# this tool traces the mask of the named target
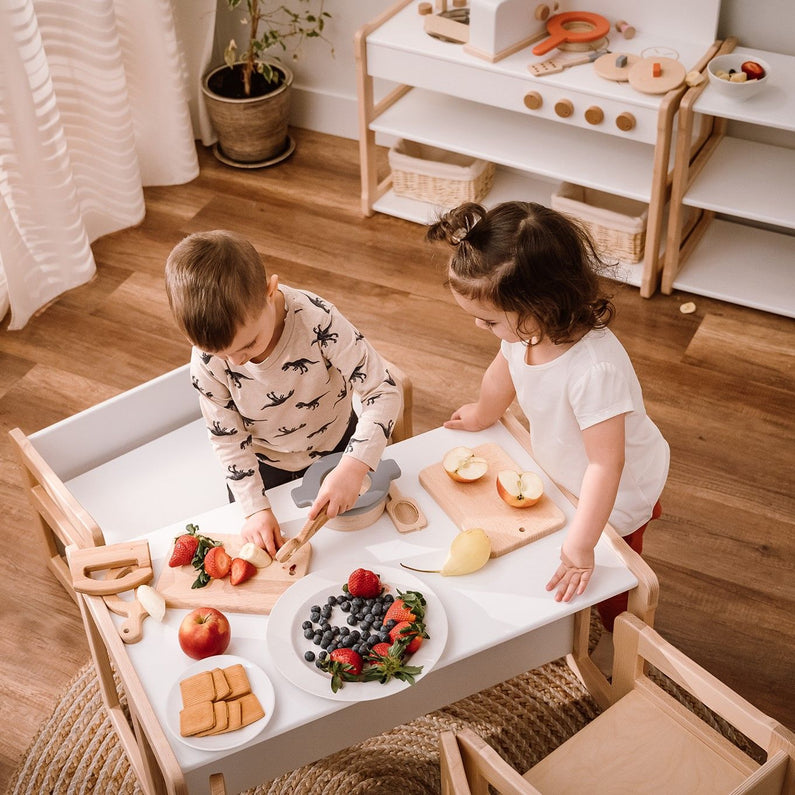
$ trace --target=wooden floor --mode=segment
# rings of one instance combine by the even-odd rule
[[[291,159],[271,171],[238,171],[221,165],[201,151],[202,175],[187,186],[146,189],[147,215],[141,226],[108,236],[93,245],[99,273],[90,284],[68,293],[18,332],[0,331],[0,420],[4,431],[17,426],[28,434],[186,362],[190,350],[171,323],[163,286],[163,263],[170,249],[186,232],[226,227],[248,235],[284,283],[311,289],[335,302],[382,351],[409,374],[415,385],[415,431],[424,431],[441,423],[461,402],[475,398],[482,370],[496,352],[497,339],[479,330],[458,310],[443,285],[443,265],[424,242],[422,227],[383,215],[362,218],[358,197],[358,156],[356,142],[296,130],[297,151]],[[793,500],[795,389],[795,325],[791,320],[698,297],[679,295],[641,299],[636,289],[612,283],[619,312],[613,327],[630,353],[644,389],[647,408],[672,446],[671,472],[663,497],[664,516],[647,532],[647,559],[662,583],[657,626],[663,635],[751,701],[791,728],[795,728],[793,645],[795,634],[795,507]],[[20,488],[12,452],[4,432],[0,441],[2,526],[0,668],[0,791],[59,693],[89,656],[77,609],[44,567],[28,504]],[[679,304],[692,298],[698,306],[695,314],[681,314]]]

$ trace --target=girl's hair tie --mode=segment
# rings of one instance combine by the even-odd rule
[[[460,227],[453,232],[451,236],[451,240],[453,244],[457,245],[461,242],[466,239],[469,229],[465,227]]]

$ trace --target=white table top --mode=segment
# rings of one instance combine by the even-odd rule
[[[276,692],[275,712],[264,730],[247,744],[230,752],[207,752],[194,749],[173,737],[166,725],[166,700],[173,685],[194,662],[180,650],[176,632],[187,610],[169,609],[162,624],[146,618],[142,641],[125,647],[192,791],[206,791],[208,773],[223,771],[229,791],[255,785],[516,674],[557,658],[571,649],[573,614],[582,608],[634,587],[638,581],[603,537],[596,549],[596,570],[585,594],[565,604],[556,602],[544,586],[557,566],[564,529],[491,561],[480,571],[463,577],[442,577],[437,574],[415,574],[439,597],[447,615],[449,630],[446,646],[434,669],[414,686],[388,697],[388,709],[373,709],[380,701],[351,704],[304,693],[284,678],[270,658],[264,637],[268,616],[227,612],[233,635],[227,653],[243,657],[261,667],[271,679]],[[474,446],[496,441],[521,468],[540,471],[528,453],[501,424],[475,434],[439,428],[387,448],[384,458],[395,458],[401,469],[398,488],[418,501],[429,522],[425,529],[404,535],[398,533],[386,514],[366,530],[342,532],[323,527],[314,537],[310,572],[339,566],[342,584],[350,571],[360,566],[399,568],[400,562],[436,569],[444,559],[457,528],[418,482],[418,473],[456,445]],[[203,534],[238,532],[243,521],[238,506],[231,503],[145,535],[149,541],[156,582],[172,542],[188,521],[198,524]],[[305,521],[306,509],[296,509],[289,494],[295,483],[269,492],[285,536],[295,536]],[[571,520],[573,507],[542,472],[547,493]]]

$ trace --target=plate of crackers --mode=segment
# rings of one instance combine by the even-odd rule
[[[274,712],[275,694],[271,681],[259,666],[243,658],[232,655],[218,655],[203,659],[186,669],[170,690],[167,700],[167,724],[172,734],[185,744],[200,750],[212,751],[229,750],[245,743],[254,738],[267,724]]]

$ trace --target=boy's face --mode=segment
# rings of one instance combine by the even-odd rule
[[[261,311],[255,314],[240,325],[230,346],[224,349],[211,353],[228,361],[233,365],[239,366],[250,361],[256,363],[263,361],[276,345],[283,329],[284,320],[282,303],[277,298],[278,277],[274,274],[269,278],[266,302]]]

